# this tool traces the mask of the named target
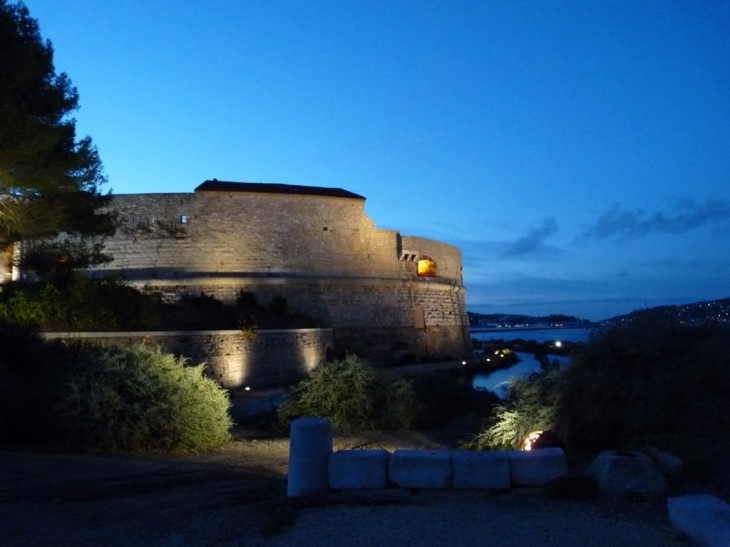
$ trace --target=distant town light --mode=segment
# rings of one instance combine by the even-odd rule
[[[556,347],[560,347],[562,346],[562,342],[560,341],[556,341],[555,344]]]

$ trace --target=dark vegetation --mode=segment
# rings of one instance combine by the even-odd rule
[[[106,182],[101,161],[89,136],[77,140],[74,114],[79,106],[79,95],[67,75],[55,71],[52,44],[41,37],[38,24],[23,3],[10,4],[5,0],[0,0],[0,164],[0,250],[18,241],[24,241],[23,265],[42,275],[81,268],[107,261],[111,258],[103,253],[103,238],[114,233],[114,213],[103,210],[110,200],[110,195],[101,193],[100,188]]]
[[[583,452],[621,448],[632,443],[641,444],[653,439],[655,443],[664,444],[662,439],[686,439],[730,430],[730,330],[719,325],[688,327],[662,313],[642,315],[630,323],[596,331],[589,343],[579,346],[573,354],[573,365],[563,371],[552,367],[513,383],[507,401],[498,407],[486,428],[474,439],[475,448],[515,448],[529,431],[550,430],[561,436],[569,450]]]
[[[230,405],[227,392],[203,374],[203,365],[189,366],[185,359],[162,353],[157,349],[138,346],[132,348],[43,341],[28,331],[5,325],[0,331],[0,431],[4,441],[40,447],[79,450],[168,451],[200,451],[209,449],[228,441],[231,422],[228,411]]]
[[[204,294],[183,296],[179,301],[172,303],[165,302],[159,293],[152,291],[141,292],[116,279],[90,280],[77,271],[43,278],[40,282],[28,283],[16,282],[0,287],[0,321],[43,331],[185,330],[240,329],[255,334],[257,329],[315,327],[320,325],[316,319],[289,311],[286,299],[280,295],[275,296],[269,306],[260,306],[254,294],[243,291],[239,292],[235,303],[227,304]]]
[[[278,409],[278,417],[281,425],[288,426],[291,421],[302,416],[315,416],[329,418],[335,431],[341,433],[354,432],[372,429],[404,429],[427,428],[442,426],[459,416],[471,415],[484,418],[498,399],[493,393],[473,390],[469,380],[447,371],[439,371],[405,377],[395,375],[386,369],[375,369],[356,356],[348,356],[344,359],[322,364],[310,373],[309,377],[291,388],[285,401]]]

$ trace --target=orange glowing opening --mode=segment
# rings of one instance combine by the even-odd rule
[[[543,432],[544,431],[534,431],[529,433],[522,443],[521,449],[527,451],[531,450],[534,444]]]
[[[427,276],[431,277],[437,275],[437,268],[436,263],[427,257],[423,257],[417,264],[417,274],[420,276]]]

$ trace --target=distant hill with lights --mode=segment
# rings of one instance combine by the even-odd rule
[[[730,327],[730,298],[691,303],[679,305],[661,306],[632,311],[628,314],[615,317],[601,321],[599,325],[612,325],[629,323],[645,314],[661,314],[678,319],[680,323],[689,326],[696,326],[712,324],[722,324]]]
[[[553,328],[586,327],[594,325],[592,322],[572,316],[556,314],[545,316],[533,316],[514,314],[484,314],[468,312],[469,322],[470,328]]]
[[[607,326],[630,323],[637,318],[647,314],[661,314],[678,319],[680,323],[689,326],[696,326],[712,324],[722,324],[730,327],[730,298],[676,305],[660,306],[632,311],[628,314],[617,316],[597,322],[593,322],[575,317],[557,314],[545,316],[533,316],[514,314],[484,314],[468,312],[470,328],[561,328],[603,326]]]

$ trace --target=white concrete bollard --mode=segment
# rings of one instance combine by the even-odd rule
[[[689,495],[668,498],[668,506],[669,518],[672,526],[704,545],[711,547],[726,547],[730,545],[730,505],[711,495]]]
[[[389,466],[389,479],[402,488],[446,489],[451,487],[451,452],[446,450],[396,450],[391,456]]]
[[[306,417],[295,420],[291,423],[290,430],[289,465],[287,483],[287,497],[297,497],[320,493],[327,491],[329,487],[328,470],[328,462],[333,450],[333,440],[331,424],[328,419],[312,417]]]
[[[388,477],[388,465],[391,453],[384,449],[375,449],[373,450],[343,450],[333,453],[329,459],[329,484],[332,489],[382,489],[387,487]]]
[[[547,448],[527,451],[508,451],[510,462],[512,486],[520,486],[537,487],[544,486],[553,480],[568,474],[567,458],[562,448]]]
[[[493,489],[498,490],[509,489],[511,485],[510,472],[510,461],[507,453],[496,451],[472,451],[458,450],[452,452],[452,489]]]

